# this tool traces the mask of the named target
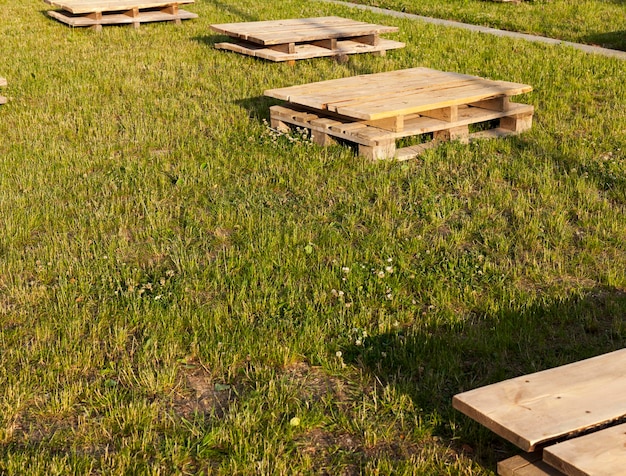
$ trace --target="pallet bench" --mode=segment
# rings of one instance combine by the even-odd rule
[[[355,144],[360,154],[373,159],[395,158],[401,160],[412,158],[443,141],[458,140],[465,142],[475,138],[500,137],[525,131],[531,128],[534,106],[510,102],[510,97],[531,91],[531,86],[503,81],[494,81],[473,76],[439,71],[422,67],[404,70],[358,76],[264,91],[266,96],[286,101],[286,105],[270,106],[271,127],[281,130],[297,127],[309,129],[313,142],[325,146],[339,139]],[[426,134],[433,134],[433,141],[397,148],[397,139],[420,137]],[[469,126],[497,121],[498,127],[470,133]]]
[[[4,78],[0,77],[0,87],[4,87],[7,86],[7,80]],[[7,102],[7,98],[4,97],[0,95],[0,105],[4,104]]]
[[[498,474],[503,476],[542,475],[614,475],[626,473],[626,424],[617,424],[626,418],[626,348],[593,358],[497,383],[456,395],[452,402],[455,408],[524,450],[527,454],[510,458],[498,464]]]
[[[343,56],[359,53],[372,53],[384,55],[387,50],[405,47],[405,43],[380,38],[381,33],[397,32],[399,28],[361,22],[334,16],[325,17],[219,24],[209,25],[213,31],[229,36],[234,41],[217,43],[214,47],[277,62],[286,61],[292,63],[298,60],[320,57]]]
[[[198,18],[196,14],[180,9],[178,5],[194,3],[194,0],[173,0],[166,1],[150,0],[44,0],[47,4],[61,9],[47,12],[49,16],[73,27],[90,27],[100,31],[103,25],[120,25],[129,24],[136,28],[142,23],[149,22],[170,21],[178,24],[185,19]]]

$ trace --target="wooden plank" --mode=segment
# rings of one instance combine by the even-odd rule
[[[594,475],[612,476],[626,473],[626,423],[611,427],[560,443],[551,446],[545,449],[543,455],[543,460],[547,463],[569,476],[585,476]],[[599,389],[602,394],[606,389]]]
[[[626,415],[626,348],[593,358],[497,383],[453,396],[452,406],[526,451],[531,451],[538,445],[619,419]]]
[[[498,475],[503,476],[563,476],[562,473],[542,461],[540,452],[532,453],[514,456],[498,463],[497,468]]]
[[[74,14],[80,14],[102,12],[129,11],[135,8],[141,9],[160,8],[178,4],[189,4],[194,3],[194,0],[100,0],[43,0],[48,4]]]

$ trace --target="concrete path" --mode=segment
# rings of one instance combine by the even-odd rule
[[[317,0],[325,2],[368,11],[400,18],[410,19],[443,26],[461,28],[476,32],[490,34],[498,36],[515,38],[529,41],[545,43],[555,45],[565,45],[588,53],[599,54],[610,57],[626,60],[626,52],[588,45],[559,40],[550,38],[514,32],[496,29],[488,27],[467,24],[455,21],[437,19],[418,15],[401,12],[365,5],[351,3],[339,0]]]

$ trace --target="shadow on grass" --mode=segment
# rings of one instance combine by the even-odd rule
[[[452,408],[451,399],[455,394],[510,378],[562,365],[619,349],[626,345],[626,292],[617,289],[595,288],[582,297],[552,302],[519,310],[512,307],[493,316],[477,310],[469,320],[453,325],[438,325],[417,330],[410,328],[367,338],[362,346],[353,346],[344,353],[345,360],[362,369],[384,385],[391,386],[401,393],[409,396],[423,415],[436,415],[435,432],[456,446],[470,448],[470,454],[480,464],[494,470],[496,462],[521,452],[510,444]]]
[[[256,15],[252,15],[242,10],[231,4],[227,4],[219,1],[212,1],[216,8],[222,10],[238,17],[238,21],[249,22],[254,21],[258,21],[261,19]]]
[[[269,108],[274,105],[284,105],[285,102],[266,96],[256,96],[258,97],[245,98],[234,102],[248,112],[250,118],[260,122],[264,120],[269,122],[270,118],[270,113]]]
[[[230,37],[216,33],[210,35],[196,36],[191,39],[199,43],[214,48],[215,44],[227,41],[233,41]]]
[[[582,38],[582,42],[587,44],[600,46],[606,48],[618,50],[622,51],[626,51],[626,31],[614,31],[616,32],[600,33],[586,36]]]

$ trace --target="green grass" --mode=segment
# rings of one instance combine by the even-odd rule
[[[355,0],[351,3],[358,3],[425,16],[453,20],[500,29],[538,35],[573,42],[601,46],[626,51],[626,3],[622,0],[522,0],[515,3],[484,0]]]
[[[4,474],[494,474],[495,462],[515,453],[514,448],[451,409],[451,397],[462,390],[622,348],[626,341],[626,167],[625,63],[563,47],[550,47],[380,16],[317,2],[197,2],[187,8],[200,16],[178,27],[168,24],[104,28],[101,33],[68,28],[46,17],[44,2],[1,0],[2,75],[9,81],[2,93],[11,100],[0,108],[0,403],[0,471]],[[266,88],[418,66],[531,84],[535,91],[517,99],[537,108],[533,129],[519,137],[463,145],[448,143],[410,162],[368,162],[340,145],[321,149],[299,136],[276,136],[267,127],[269,99],[262,96]],[[320,58],[290,67],[216,50],[209,24],[330,14],[398,26],[406,47],[382,57],[359,54],[342,63]]]

